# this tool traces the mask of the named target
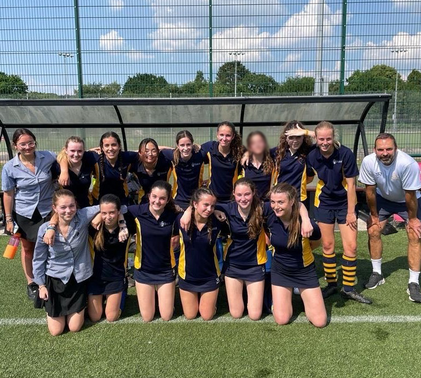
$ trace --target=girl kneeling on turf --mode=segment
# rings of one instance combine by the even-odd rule
[[[265,205],[266,224],[269,230],[271,243],[274,249],[271,271],[273,306],[273,314],[276,322],[283,325],[289,323],[293,313],[292,304],[292,292],[295,287],[299,289],[305,308],[306,317],[315,327],[325,327],[327,320],[326,311],[316,272],[312,250],[320,244],[321,233],[319,227],[311,220],[313,232],[309,238],[303,238],[300,233],[301,227],[297,190],[289,184],[281,183],[270,190],[270,203]]]
[[[148,322],[153,320],[155,313],[155,296],[157,291],[159,311],[162,319],[166,321],[171,320],[174,309],[175,283],[175,259],[172,244],[173,235],[178,237],[179,232],[176,220],[178,214],[171,196],[171,185],[167,182],[160,180],[153,183],[149,194],[149,203],[138,205],[128,206],[128,212],[135,218],[136,226],[136,248],[134,266],[134,276],[139,307],[143,321]]]
[[[178,268],[180,295],[184,314],[187,319],[194,319],[199,312],[204,320],[211,320],[215,314],[220,280],[220,273],[218,260],[216,254],[216,241],[221,230],[222,225],[216,218],[214,214],[214,210],[216,202],[216,198],[210,189],[206,188],[199,188],[193,194],[191,200],[191,205],[192,217],[189,229],[190,230],[186,231],[180,227],[180,255]],[[180,215],[177,222],[180,222]]]
[[[34,280],[39,286],[39,297],[45,301],[45,307],[47,314],[47,323],[50,333],[54,336],[62,334],[67,323],[70,332],[76,332],[80,330],[84,322],[84,312],[87,300],[87,286],[88,280],[92,274],[92,266],[88,243],[88,226],[93,217],[98,213],[99,207],[93,206],[78,210],[73,193],[66,189],[62,189],[55,192],[53,196],[53,210],[58,216],[57,231],[54,238],[54,243],[50,246],[44,242],[43,237],[47,230],[55,227],[45,223],[40,226],[34,252],[33,264]]]
[[[98,231],[92,227],[90,229],[90,247],[93,260],[93,274],[89,282],[88,289],[88,313],[91,320],[95,322],[101,319],[103,312],[104,296],[106,299],[105,314],[107,321],[112,322],[117,320],[120,317],[123,292],[127,289],[126,276],[127,256],[131,238],[129,237],[124,241],[120,241],[119,236],[120,230],[126,227],[125,219],[119,220],[121,205],[119,198],[112,194],[106,194],[100,200],[100,219],[101,223]],[[129,226],[129,231],[130,235],[135,233],[134,221]]]

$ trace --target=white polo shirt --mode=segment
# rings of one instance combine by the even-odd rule
[[[398,149],[396,153],[395,159],[391,165],[385,165],[377,158],[375,153],[370,154],[364,158],[360,169],[359,180],[362,183],[368,185],[376,185],[376,190],[379,195],[388,200],[394,202],[401,203],[405,202],[405,191],[416,190],[417,199],[421,197],[419,190],[421,187],[420,168],[417,162],[410,156],[404,152]]]

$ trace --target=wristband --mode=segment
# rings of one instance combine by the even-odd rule
[[[306,129],[305,132],[305,136],[308,136],[309,134],[309,130]]]
[[[13,223],[13,219],[11,217],[10,219],[6,219],[6,223]]]
[[[127,229],[127,226],[125,225],[123,225],[118,228],[121,230]]]
[[[126,222],[123,218],[123,220],[119,220],[118,223],[119,225],[123,225],[124,224],[125,226]]]
[[[47,228],[47,230],[52,230],[56,231],[56,226],[54,225],[48,225]]]

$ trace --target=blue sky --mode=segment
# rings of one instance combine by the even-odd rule
[[[139,73],[152,73],[165,76],[169,82],[180,84],[193,79],[198,69],[209,75],[209,57],[208,0],[79,0],[84,82],[117,82],[124,84],[127,77]],[[222,63],[232,59],[229,51],[243,51],[242,62],[252,71],[268,74],[282,82],[287,76],[314,75],[317,25],[318,0],[213,0],[213,23],[214,73]],[[66,80],[64,59],[58,56],[58,52],[76,53],[73,0],[2,0],[0,4],[0,44],[1,48],[0,71],[21,75],[33,91],[63,93]],[[421,70],[421,0],[348,0],[347,76],[357,69],[366,69],[375,64],[384,63],[397,67],[404,77],[414,68]],[[338,78],[339,71],[342,0],[326,0],[323,10],[324,75],[329,81]],[[77,84],[76,56],[67,60],[68,93],[72,93]],[[397,56],[390,51],[397,47],[407,49],[406,53]]]

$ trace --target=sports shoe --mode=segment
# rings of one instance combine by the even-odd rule
[[[371,290],[376,288],[376,287],[385,283],[385,280],[382,275],[376,272],[372,272],[368,281],[365,286],[366,288]]]
[[[365,297],[360,293],[359,293],[354,289],[351,291],[345,291],[342,287],[341,293],[342,297],[346,299],[350,299],[363,304],[372,304],[372,300],[369,299]]]
[[[337,293],[338,290],[336,285],[329,285],[322,289],[322,295],[324,299],[325,299]]]
[[[38,286],[35,282],[31,282],[31,283],[27,285],[27,294],[29,299],[33,301],[35,300],[38,294]]]
[[[408,287],[407,292],[409,296],[409,300],[413,302],[421,303],[421,299],[420,286],[419,284],[412,282],[408,284]]]

